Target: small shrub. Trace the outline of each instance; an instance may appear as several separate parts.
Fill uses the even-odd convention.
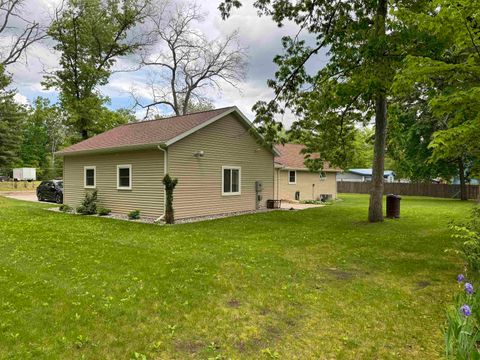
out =
[[[97,190],[95,190],[91,192],[87,192],[81,206],[80,205],[77,209],[77,213],[79,213],[85,215],[92,215],[97,213]]]
[[[480,270],[480,207],[475,207],[472,211],[470,219],[466,224],[458,225],[454,225],[450,228],[454,231],[453,238],[460,239],[462,242],[459,250],[455,251],[462,256],[465,262],[466,267],[468,271],[478,274]]]
[[[128,218],[131,220],[135,220],[140,219],[140,210],[134,210],[128,213]]]
[[[303,200],[299,202],[302,204],[323,204],[325,203],[320,200]]]
[[[59,210],[65,213],[71,212],[73,209],[73,208],[66,204],[64,204],[59,207]]]
[[[85,207],[82,205],[78,206],[76,209],[76,213],[81,214],[83,214],[81,215],[85,214]]]
[[[98,215],[103,216],[109,215],[111,213],[111,209],[106,208],[102,207],[99,207],[98,209],[97,207],[97,211]]]

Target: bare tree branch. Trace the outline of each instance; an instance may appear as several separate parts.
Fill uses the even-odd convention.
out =
[[[141,55],[141,61],[142,65],[152,70],[164,82],[152,81],[151,87],[153,100],[147,104],[141,104],[138,100],[138,96],[133,95],[137,105],[148,110],[159,105],[168,105],[176,115],[187,114],[192,103],[203,100],[207,88],[219,90],[225,83],[235,87],[245,78],[247,66],[247,57],[245,48],[241,47],[238,41],[238,33],[235,32],[223,38],[210,40],[203,34],[194,28],[194,24],[203,21],[204,17],[197,5],[192,4],[178,6],[169,12],[165,12],[166,16],[150,18],[152,43]]]
[[[27,20],[21,16],[21,8],[23,4],[23,0],[0,0],[0,36],[11,36],[12,40],[9,44],[0,48],[0,64],[5,66],[17,62],[25,53],[28,47],[34,43],[45,38],[47,36],[45,31],[38,22]],[[18,18],[22,25],[18,27],[10,26],[12,18]]]

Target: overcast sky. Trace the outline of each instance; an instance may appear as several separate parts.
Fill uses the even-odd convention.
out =
[[[252,106],[259,100],[269,100],[273,94],[266,84],[266,80],[272,78],[276,68],[272,61],[273,57],[281,51],[281,37],[288,34],[294,34],[297,29],[293,24],[288,24],[280,29],[268,18],[258,16],[250,1],[244,1],[244,6],[238,10],[233,11],[232,17],[223,22],[217,9],[220,0],[207,1],[197,2],[207,14],[205,21],[197,26],[210,38],[213,39],[238,29],[240,38],[241,44],[248,48],[249,62],[248,76],[245,82],[240,85],[240,90],[226,84],[220,94],[213,94],[212,101],[216,107],[235,105],[239,107],[249,118],[253,119]],[[58,66],[58,55],[52,49],[53,44],[51,39],[31,47],[24,62],[7,68],[13,76],[14,86],[18,91],[17,100],[30,103],[36,96],[44,96],[56,101],[57,93],[53,90],[46,90],[40,85],[46,71],[53,69]],[[111,109],[124,108],[132,108],[133,102],[130,93],[133,87],[141,90],[146,81],[145,70],[135,72],[121,72],[113,74],[108,85],[101,88],[102,93],[111,97]],[[60,0],[25,0],[25,12],[29,18],[35,18],[47,23]],[[320,56],[315,60],[314,67],[324,66],[326,56]],[[117,67],[126,67],[131,59],[126,58],[119,61]],[[291,123],[292,117],[288,114],[283,120],[287,126]],[[142,111],[138,108],[136,116],[142,117]]]

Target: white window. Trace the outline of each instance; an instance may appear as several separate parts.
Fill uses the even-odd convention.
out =
[[[325,181],[327,176],[325,172],[324,171],[320,171],[319,175],[320,181]]]
[[[229,166],[222,166],[222,195],[241,195],[241,167]]]
[[[290,170],[288,173],[288,183],[291,184],[296,184],[296,171]]]
[[[131,165],[117,165],[117,189],[122,190],[131,190],[132,188],[132,169]]]
[[[84,188],[96,188],[96,167],[94,166],[85,166],[84,169]]]

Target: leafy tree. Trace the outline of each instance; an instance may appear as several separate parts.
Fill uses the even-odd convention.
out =
[[[373,155],[373,147],[374,133],[372,129],[368,128],[363,128],[355,131],[354,139],[353,144],[353,157],[349,164],[349,168],[370,168],[372,163]]]
[[[40,178],[53,177],[61,176],[61,163],[55,157],[55,153],[66,140],[67,132],[65,125],[65,113],[56,105],[51,105],[49,100],[44,98],[38,97],[34,102],[33,107],[26,118],[22,131],[23,138],[19,153],[20,160],[18,165],[37,168],[37,174]]]
[[[45,37],[45,34],[38,22],[26,20],[22,7],[24,0],[0,0],[0,36],[2,40],[0,44],[0,170],[5,173],[9,173],[12,166],[17,159],[17,153],[21,138],[21,132],[18,131],[25,114],[23,107],[17,104],[14,99],[15,91],[10,91],[6,89],[11,84],[11,78],[5,74],[6,66],[13,64],[21,60],[30,46]]]
[[[106,110],[103,106],[108,99],[100,93],[98,87],[107,83],[112,72],[112,68],[119,57],[130,54],[140,47],[142,42],[138,37],[132,36],[131,31],[136,25],[144,20],[149,6],[150,1],[118,0],[67,0],[63,9],[57,12],[56,16],[49,29],[48,33],[56,42],[55,48],[60,54],[60,69],[45,77],[44,84],[47,88],[57,88],[60,92],[60,101],[63,107],[69,113],[68,123],[83,139],[87,138],[116,124],[114,117],[106,115]]]
[[[20,105],[15,102],[14,98],[15,92],[7,89],[7,88],[11,81],[10,77],[6,75],[3,70],[3,65],[0,65],[0,168],[4,173],[8,173],[18,157],[18,149],[21,142],[21,134],[19,128],[23,121],[25,116],[25,109]]]
[[[194,102],[190,101],[187,107],[186,113],[191,113],[204,111],[211,110],[215,109],[215,108],[214,104],[210,101],[206,99],[202,99]]]
[[[453,163],[440,159],[432,161],[432,151],[430,144],[436,132],[441,129],[443,125],[434,117],[429,110],[426,98],[414,91],[410,91],[406,93],[404,98],[397,97],[393,99],[389,111],[390,119],[389,123],[387,149],[388,149],[388,155],[394,160],[394,166],[397,176],[415,181],[424,182],[429,182],[436,178],[449,179],[458,174],[458,167]]]
[[[204,20],[204,16],[201,12],[199,6],[193,3],[186,3],[169,8],[160,16],[156,15],[150,17],[152,43],[142,55],[142,65],[148,68],[152,75],[149,81],[153,102],[146,104],[142,104],[137,95],[133,94],[137,105],[147,109],[147,115],[158,106],[164,106],[179,116],[205,107],[209,103],[205,89],[220,90],[224,83],[235,86],[245,78],[247,63],[247,56],[244,48],[240,46],[237,31],[223,37],[211,40],[196,28],[198,24]]]
[[[283,112],[283,106],[291,108],[299,119],[292,128],[303,136],[301,140],[307,147],[307,154],[320,153],[322,158],[308,163],[312,168],[321,167],[324,159],[340,167],[346,163],[351,145],[355,138],[355,123],[366,124],[374,117],[375,128],[373,162],[373,174],[368,219],[372,222],[383,220],[382,202],[387,120],[387,100],[395,72],[406,51],[402,46],[408,47],[416,37],[397,23],[395,12],[404,7],[411,7],[418,11],[426,1],[419,0],[410,2],[381,0],[373,1],[361,0],[343,1],[320,0],[316,1],[260,0],[253,3],[261,15],[270,16],[280,27],[286,22],[294,22],[299,28],[298,33],[282,38],[284,53],[275,57],[274,61],[278,67],[274,80],[269,80],[268,85],[274,90],[275,96],[270,102],[259,102],[254,106],[257,116],[256,120],[268,140],[275,141],[278,125],[275,121],[275,115]],[[323,49],[328,50],[328,61],[326,66],[314,73],[307,71],[306,64]],[[228,16],[232,8],[241,6],[240,0],[225,0],[219,7],[224,17]],[[309,36],[309,42],[301,36],[305,31]],[[391,16],[387,17],[389,6]]]
[[[421,31],[430,33],[438,45],[435,52],[421,56],[407,56],[403,70],[396,77],[394,88],[399,93],[410,91],[421,93],[428,112],[437,126],[428,147],[431,151],[430,161],[434,163],[441,161],[457,164],[461,185],[461,200],[467,200],[466,186],[466,167],[475,171],[478,167],[480,156],[480,148],[478,137],[480,126],[480,0],[458,0],[453,2],[446,0],[431,1],[430,10],[419,17],[407,12],[404,17],[406,24],[414,24]]]

